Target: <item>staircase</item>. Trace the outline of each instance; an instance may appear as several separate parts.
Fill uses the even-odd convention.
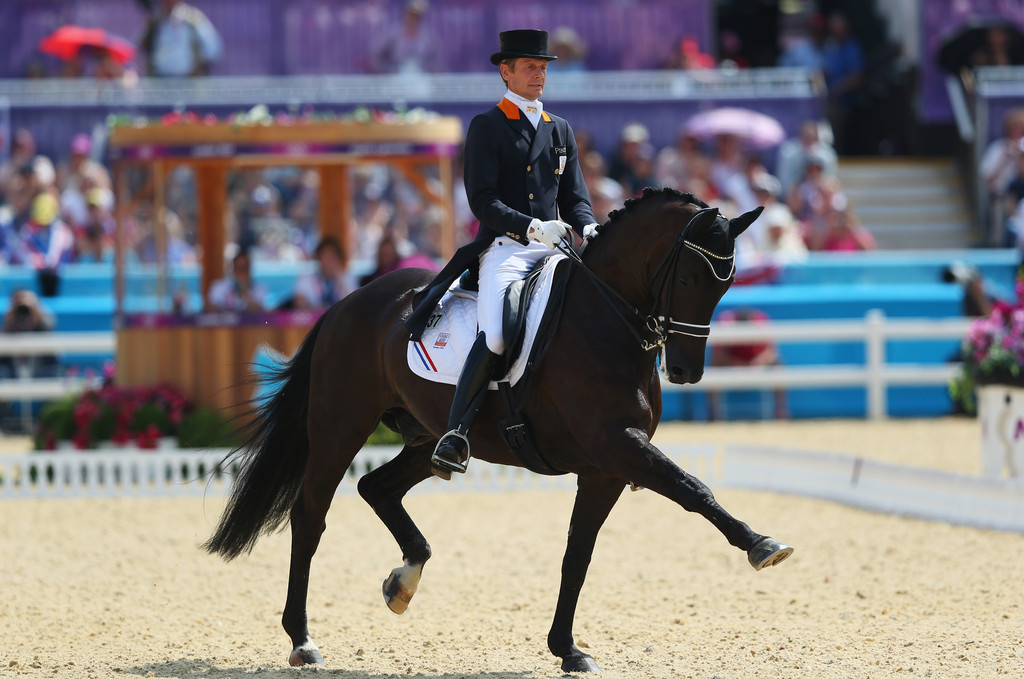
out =
[[[860,221],[874,236],[880,250],[919,249],[951,249],[970,248],[980,241],[981,235],[975,227],[963,178],[951,159],[873,158],[839,159],[838,178],[854,212]]]

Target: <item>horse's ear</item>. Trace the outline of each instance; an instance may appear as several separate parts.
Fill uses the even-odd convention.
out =
[[[688,239],[697,239],[702,235],[708,232],[719,216],[719,209],[716,207],[708,207],[700,210],[692,216],[684,228],[683,232]]]
[[[744,231],[758,218],[764,209],[763,205],[758,207],[735,218],[729,220],[729,236],[734,239],[740,235]]]

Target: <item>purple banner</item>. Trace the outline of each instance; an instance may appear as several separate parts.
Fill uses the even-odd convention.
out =
[[[431,3],[423,20],[427,34],[437,39],[439,72],[467,72],[493,69],[488,56],[497,50],[499,31],[514,28],[543,28],[552,33],[560,27],[572,27],[586,46],[584,60],[588,70],[650,69],[660,67],[684,37],[696,40],[702,51],[712,52],[713,3],[706,0],[566,0],[558,3],[529,1],[503,3],[492,0],[461,0]],[[197,3],[223,37],[224,53],[213,69],[215,75],[277,75],[359,73],[373,71],[372,54],[385,36],[400,26],[406,0],[202,0]],[[4,45],[5,59],[0,62],[0,77],[24,77],[33,63],[54,75],[62,65],[56,58],[39,54],[37,44],[63,23],[99,27],[137,44],[147,20],[138,0],[1,0],[0,5],[0,40]]]
[[[921,117],[924,122],[933,123],[951,122],[953,117],[951,106],[945,86],[946,72],[939,67],[936,57],[943,40],[959,27],[973,20],[998,18],[1007,20],[1019,26],[1024,32],[1024,0],[928,0],[921,3],[921,35],[925,37],[922,44],[921,65]]]

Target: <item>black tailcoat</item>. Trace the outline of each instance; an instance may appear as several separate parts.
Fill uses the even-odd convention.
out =
[[[417,296],[413,313],[406,322],[414,340],[418,339],[435,305],[454,280],[471,265],[495,238],[503,236],[528,245],[527,228],[534,217],[542,221],[560,218],[582,235],[582,227],[595,222],[588,194],[580,168],[574,135],[567,121],[544,111],[536,131],[513,101],[503,98],[498,105],[475,117],[470,124],[465,143],[464,176],[469,205],[481,224],[474,241],[460,248],[433,281]]]

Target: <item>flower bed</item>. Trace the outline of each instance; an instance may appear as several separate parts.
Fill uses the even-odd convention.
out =
[[[111,444],[118,446],[133,445],[143,449],[157,449],[162,438],[174,437],[178,446],[193,448],[236,445],[239,437],[232,424],[222,415],[213,409],[196,407],[181,391],[166,385],[147,387],[123,387],[109,384],[97,389],[66,397],[47,405],[41,414],[34,442],[36,450],[56,450],[61,442],[70,442],[75,449],[88,450]]]

